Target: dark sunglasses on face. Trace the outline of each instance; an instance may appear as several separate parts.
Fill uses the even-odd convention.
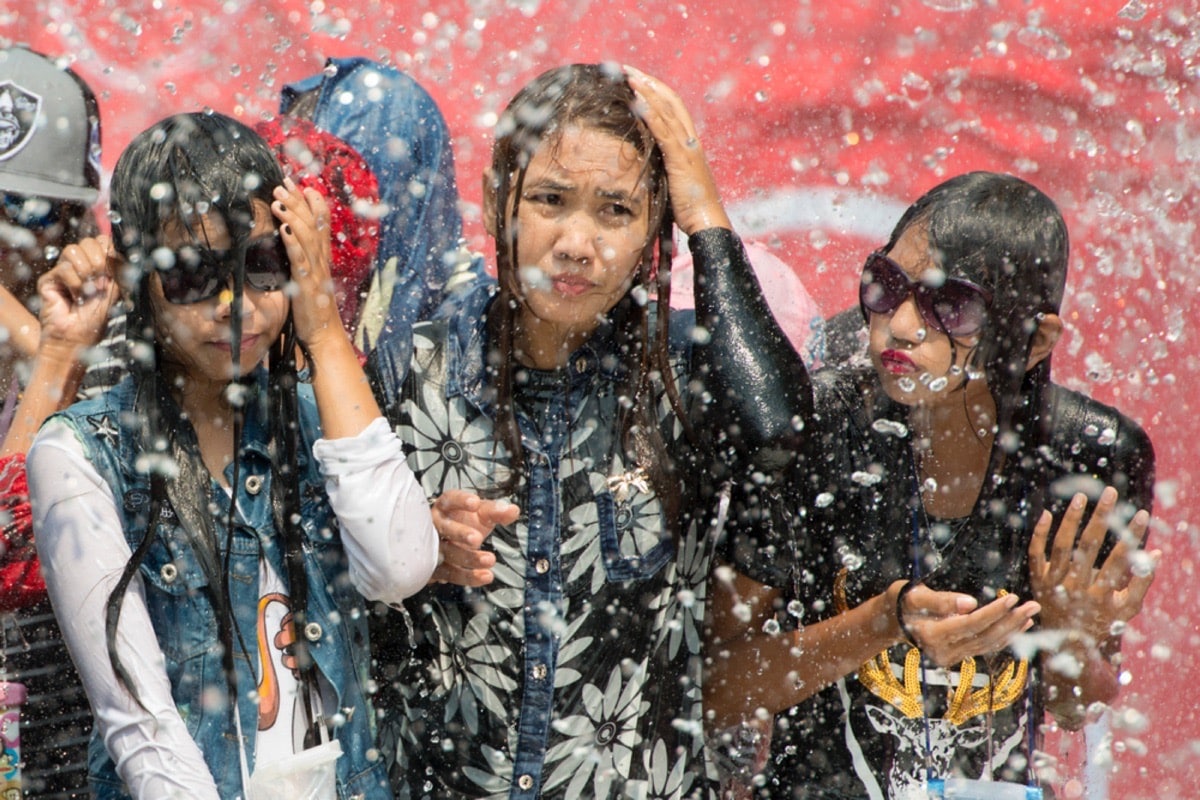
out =
[[[64,203],[46,198],[8,193],[3,193],[3,215],[10,223],[32,231],[40,231],[58,222],[62,215]]]
[[[155,260],[165,300],[173,304],[191,304],[206,301],[218,295],[228,284],[238,258],[237,250],[217,250],[189,245],[167,253],[171,256]],[[285,246],[277,230],[272,235],[251,242],[244,252],[245,284],[259,291],[277,291],[283,289],[290,277],[290,265]]]
[[[876,251],[869,256],[864,264],[859,292],[860,304],[866,317],[867,312],[885,314],[893,313],[910,295],[914,296],[917,307],[925,323],[953,338],[963,338],[973,336],[982,330],[992,298],[986,289],[964,279],[948,278],[936,286],[912,280],[901,266],[880,251]]]

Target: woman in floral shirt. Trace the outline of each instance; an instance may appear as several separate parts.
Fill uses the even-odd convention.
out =
[[[457,299],[459,314],[415,328],[412,364],[380,347],[371,361],[385,413],[394,421],[428,496],[470,497],[466,509],[501,521],[477,561],[483,580],[442,572],[458,585],[435,585],[406,602],[405,612],[377,619],[380,677],[381,743],[400,797],[685,797],[714,795],[713,773],[704,748],[700,650],[710,565],[731,506],[742,508],[750,473],[770,474],[798,444],[793,419],[807,413],[805,372],[768,311],[721,204],[689,114],[672,90],[628,67],[576,65],[548,71],[519,92],[502,117],[485,183],[485,220],[497,243],[498,285],[480,285]],[[697,318],[667,312],[673,223],[687,235],[696,266]],[[448,564],[463,555],[451,541],[442,546]]]

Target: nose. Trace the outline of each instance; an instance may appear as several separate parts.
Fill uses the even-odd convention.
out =
[[[928,334],[927,325],[918,308],[914,297],[911,293],[892,313],[888,321],[888,328],[890,336],[896,341],[904,344],[913,345],[923,342]]]
[[[554,255],[556,261],[567,262],[572,265],[588,266],[596,260],[599,235],[597,226],[591,215],[584,211],[577,211],[566,216],[563,220],[555,242]]]
[[[217,302],[214,311],[214,317],[219,320],[226,320],[231,317],[234,300],[233,279],[231,275],[216,297]],[[247,293],[243,291],[241,301],[242,315],[244,318],[249,309],[249,300]]]

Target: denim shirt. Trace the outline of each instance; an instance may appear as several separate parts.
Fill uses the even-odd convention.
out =
[[[512,499],[523,511],[515,525],[498,527],[486,541],[497,557],[494,582],[481,588],[432,586],[405,603],[414,630],[412,643],[395,637],[404,628],[393,615],[372,630],[381,674],[381,751],[397,761],[391,774],[399,797],[668,797],[715,796],[712,771],[703,744],[700,650],[709,570],[716,543],[709,525],[715,495],[701,458],[689,450],[661,385],[656,386],[654,407],[669,450],[681,470],[681,515],[669,520],[644,471],[624,460],[616,419],[620,404],[619,362],[603,327],[557,371],[523,370],[513,395],[526,456],[524,490]],[[410,465],[430,498],[455,487],[487,493],[507,476],[509,459],[494,437],[495,406],[487,375],[489,287],[477,286],[451,319],[416,326],[411,367],[386,348],[376,349],[370,365],[384,409],[404,442]],[[686,313],[673,333],[672,366],[687,403],[691,316]]]
[[[308,575],[309,623],[303,632],[315,663],[336,694],[336,708],[341,723],[334,733],[344,751],[336,766],[339,797],[391,798],[381,760],[368,758],[374,751],[373,711],[368,699],[369,642],[364,601],[350,583],[337,526],[311,446],[320,435],[319,420],[310,385],[299,385],[301,443],[299,458],[305,568]],[[179,713],[203,754],[222,797],[243,796],[239,746],[253,771],[258,706],[248,699],[236,705],[245,739],[239,742],[231,703],[213,703],[213,692],[228,701],[218,629],[206,579],[196,555],[168,501],[164,503],[153,543],[140,568],[148,609]],[[258,683],[251,666],[259,662],[255,641],[261,557],[286,581],[282,539],[276,533],[271,506],[271,474],[263,407],[257,402],[248,403],[237,497],[237,515],[229,555],[229,589],[238,632],[234,637],[236,682],[242,698]],[[111,391],[95,399],[76,404],[60,414],[78,433],[86,455],[112,489],[131,549],[138,547],[148,522],[150,486],[139,457],[144,454],[139,431],[129,424],[138,405],[135,383],[128,378]],[[98,733],[93,733],[89,770],[94,795],[101,798],[126,797],[121,781]],[[214,479],[211,497],[216,508],[227,509],[230,498]],[[225,555],[225,536],[217,536],[218,555]],[[259,401],[265,396],[265,380],[260,380]],[[226,470],[226,479],[232,481],[232,463]]]

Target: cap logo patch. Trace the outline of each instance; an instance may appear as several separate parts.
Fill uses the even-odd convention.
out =
[[[31,140],[42,101],[40,96],[21,87],[9,80],[0,82],[0,161],[6,160],[15,155]]]

